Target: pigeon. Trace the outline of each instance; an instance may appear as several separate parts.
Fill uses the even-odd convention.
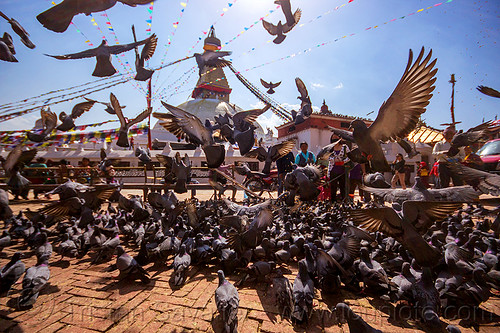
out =
[[[366,186],[374,188],[391,188],[391,185],[385,181],[384,175],[379,172],[374,173],[366,174],[363,178],[363,182]]]
[[[402,203],[407,200],[420,201],[444,201],[467,202],[478,201],[480,192],[475,191],[471,186],[456,186],[452,188],[434,189],[427,189],[422,183],[419,176],[415,177],[415,182],[412,188],[408,188],[404,190],[400,189],[380,189],[364,186],[361,187],[362,190],[371,193],[387,202],[397,202]]]
[[[441,257],[441,253],[423,239],[418,230],[425,232],[436,220],[441,220],[462,206],[462,203],[446,202],[412,201],[405,201],[402,205],[402,210],[399,215],[394,209],[388,207],[378,208],[370,208],[350,210],[349,215],[353,222],[370,232],[380,231],[389,236],[393,237],[407,249],[421,266],[433,267]]]
[[[57,124],[57,116],[54,112],[50,111],[50,108],[46,109],[42,108],[41,111],[41,120],[42,128],[35,131],[37,132],[29,131],[27,133],[27,138],[34,142],[40,142],[44,141],[51,132],[56,128]]]
[[[103,40],[97,48],[89,49],[78,53],[62,55],[46,55],[60,60],[77,59],[90,58],[95,57],[97,61],[94,71],[91,75],[98,77],[106,77],[111,76],[117,72],[111,62],[111,55],[114,54],[116,55],[130,50],[140,45],[145,44],[156,37],[155,33],[148,38],[138,42],[127,44],[109,46],[106,40]],[[115,110],[117,109],[113,106]]]
[[[495,174],[483,171],[468,167],[460,163],[450,162],[446,162],[451,172],[458,175],[464,182],[471,186],[475,189],[485,194],[490,194],[496,196],[500,195],[500,176]]]
[[[318,184],[321,177],[321,170],[317,167],[312,165],[308,165],[304,167],[298,167],[290,173],[288,173],[285,177],[284,183],[285,189],[289,190],[293,195],[298,194],[301,201],[308,201],[313,200],[317,198],[320,192],[318,188]]]
[[[7,44],[2,40],[0,40],[0,60],[6,61],[9,62],[18,62],[18,61],[12,52],[12,49],[8,47],[10,46]]]
[[[37,150],[35,148],[27,150],[23,150],[23,144],[18,144],[15,148],[10,151],[6,159],[0,158],[3,162],[2,165],[8,178],[7,183],[9,189],[15,196],[16,201],[19,195],[26,199],[28,194],[30,181],[23,176],[20,171],[24,166],[29,164],[37,154]],[[5,205],[5,197],[3,201]],[[6,212],[9,214],[7,209]]]
[[[284,156],[291,152],[294,147],[296,143],[295,140],[289,140],[272,146],[267,150],[263,147],[259,147],[245,154],[245,157],[256,158],[261,162],[265,162],[264,167],[262,173],[266,174],[270,174],[271,163]]]
[[[411,290],[414,302],[415,302],[415,310],[426,327],[426,332],[442,332],[442,327],[439,315],[441,304],[439,294],[434,285],[433,281],[432,272],[429,267],[424,267],[421,278],[417,280],[417,282],[413,284]]]
[[[138,157],[139,160],[145,164],[151,162],[151,155],[149,150],[146,146],[146,148],[140,147],[142,146],[137,146],[135,150],[135,156]]]
[[[476,89],[482,93],[489,96],[493,97],[500,98],[500,92],[492,88],[485,86],[479,85]]]
[[[210,130],[205,127],[199,118],[179,108],[166,103],[162,101],[164,107],[171,112],[171,115],[163,113],[154,112],[153,116],[163,121],[162,125],[164,128],[178,137],[184,138],[189,142],[198,145],[200,145],[205,153],[208,168],[218,168],[225,161],[225,150],[224,145],[216,144]]]
[[[79,117],[85,112],[90,110],[96,102],[88,102],[90,101],[81,103],[75,105],[69,115],[62,111],[59,115],[59,120],[63,123],[55,128],[58,130],[61,131],[68,131],[74,128],[75,126],[74,120]]]
[[[350,332],[369,333],[381,333],[383,332],[372,327],[362,319],[359,315],[355,314],[349,306],[344,303],[338,303],[334,309],[336,316],[341,324],[347,322]]]
[[[365,288],[373,288],[376,290],[382,290],[380,289],[389,290],[389,280],[386,272],[379,262],[370,258],[367,248],[363,247],[360,251],[360,259],[358,267]]]
[[[130,128],[134,125],[139,123],[145,119],[151,114],[152,110],[151,108],[148,108],[142,112],[136,117],[130,120],[123,115],[121,107],[115,95],[112,92],[110,95],[110,100],[112,107],[116,113],[117,116],[120,122],[120,127],[118,137],[116,144],[121,147],[129,147],[128,132]]]
[[[225,278],[224,272],[222,270],[218,270],[219,285],[215,291],[215,301],[217,309],[221,316],[224,326],[224,333],[236,333],[238,325],[238,317],[239,297],[237,289],[228,281]]]
[[[350,125],[354,132],[338,129],[330,129],[336,134],[346,140],[356,143],[361,151],[368,159],[372,170],[382,172],[391,170],[379,143],[390,140],[397,140],[406,137],[415,127],[420,116],[425,112],[434,89],[435,75],[438,69],[434,69],[437,59],[429,63],[432,55],[432,49],[423,60],[425,48],[422,48],[420,54],[412,65],[413,53],[410,49],[408,64],[400,81],[387,101],[383,103],[375,120],[369,127],[360,119],[353,120]]]
[[[206,50],[203,54],[195,53],[194,56],[196,60],[199,70],[199,74],[201,78],[205,66],[216,67],[223,67],[227,66],[231,64],[231,62],[227,60],[220,58],[231,55],[233,53],[230,51],[214,51]]]
[[[307,268],[305,261],[299,261],[299,270],[293,284],[293,292],[294,306],[292,314],[292,322],[296,324],[307,324],[312,311],[314,295],[314,282],[310,277],[308,273]]]
[[[35,49],[35,45],[33,44],[29,38],[29,35],[25,29],[13,18],[8,18],[5,14],[0,11],[0,16],[7,20],[9,24],[10,24],[12,29],[21,39],[24,45],[31,49]]]
[[[18,307],[21,309],[25,309],[31,307],[36,301],[39,295],[39,292],[44,288],[48,281],[50,277],[50,270],[48,266],[48,258],[43,256],[38,258],[37,262],[35,266],[29,268],[26,272],[22,282],[22,288],[21,294],[18,299]]]
[[[46,196],[56,195],[55,194],[59,195],[59,200],[64,200],[75,197],[79,197],[82,193],[91,189],[91,187],[77,182],[75,182],[69,179],[69,180],[50,191],[46,193]]]
[[[152,57],[155,51],[157,46],[158,38],[154,34],[154,38],[148,39],[144,45],[140,55],[139,54],[137,46],[135,48],[136,57],[135,64],[137,75],[133,78],[138,81],[146,81],[152,77],[154,70],[149,70],[144,68],[144,63]],[[134,34],[134,42],[135,40],[135,30],[133,25],[132,27]]]
[[[288,278],[284,277],[282,272],[279,268],[276,272],[276,277],[272,279],[273,290],[278,308],[279,311],[283,319],[284,318],[291,319],[291,315],[294,307],[293,294],[292,286]]]
[[[191,257],[186,251],[186,245],[182,244],[180,248],[179,252],[175,257],[173,262],[174,274],[173,276],[174,280],[174,284],[177,286],[183,285],[186,279],[186,274],[187,270],[191,263]]]
[[[92,1],[82,0],[63,0],[62,2],[39,14],[36,18],[43,26],[49,30],[60,33],[65,32],[69,26],[74,17],[75,16],[82,13],[88,16],[92,13],[104,11],[113,7],[118,1],[129,6],[134,7],[137,5],[146,5],[156,0],[96,0]]]
[[[255,249],[262,242],[263,236],[262,232],[268,227],[272,225],[273,219],[272,211],[266,208],[259,211],[254,218],[248,229],[243,232],[240,232],[232,230],[229,233],[227,238],[229,247],[235,250],[237,253],[242,254],[249,249]]]
[[[106,102],[102,102],[98,101],[85,97],[83,98],[87,100],[87,101],[92,102],[98,103],[106,106],[106,107],[105,111],[110,114],[113,115],[117,114],[116,113],[111,104],[111,103]],[[120,105],[121,110],[122,109],[126,108],[126,106]]]
[[[275,92],[274,88],[277,88],[281,83],[281,81],[277,83],[267,82],[262,79],[260,79],[261,84],[267,89],[268,89],[267,92],[269,94],[274,94]]]
[[[294,110],[292,112],[292,117],[294,121],[295,125],[297,125],[304,122],[306,118],[308,118],[312,113],[312,104],[309,96],[308,91],[304,83],[298,76],[295,80],[297,88],[301,96],[297,97],[301,102],[300,109],[298,113]]]
[[[227,199],[222,200],[230,210],[237,215],[241,216],[246,215],[251,215],[258,214],[261,210],[269,208],[271,204],[271,201],[269,200],[264,201],[263,203],[257,204],[250,206],[246,206],[237,204]]]
[[[20,252],[15,252],[11,259],[5,266],[1,268],[0,273],[0,297],[7,295],[11,288],[22,275],[25,271],[25,266],[21,259],[24,255]]]
[[[299,9],[296,10],[292,17],[291,13],[290,6],[286,6],[282,8],[288,21],[284,24],[280,21],[275,25],[262,19],[263,26],[268,32],[270,34],[277,37],[272,41],[276,44],[281,44],[286,38],[285,34],[291,31],[299,21],[301,17],[302,11]],[[276,3],[287,2],[287,0],[281,0],[274,2]],[[288,9],[288,11],[284,10]]]
[[[116,266],[120,272],[118,278],[121,280],[125,278],[129,278],[133,280],[140,279],[143,283],[148,284],[150,281],[149,275],[144,268],[139,265],[136,260],[126,253],[124,249],[121,245],[117,245],[116,250],[117,255]]]
[[[175,176],[176,182],[174,192],[179,194],[187,192],[187,184],[190,178],[191,170],[191,163],[187,154],[181,159],[180,154],[181,153],[177,152],[173,160],[172,168],[172,172]]]
[[[1,41],[6,44],[9,50],[12,55],[15,55],[16,53],[12,37],[11,36],[11,35],[6,32],[5,32],[1,38],[0,37],[0,41]]]
[[[0,252],[6,247],[10,245],[11,243],[12,238],[11,237],[8,230],[4,230],[1,235],[0,238]]]

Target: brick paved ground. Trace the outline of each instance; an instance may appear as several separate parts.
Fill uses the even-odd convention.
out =
[[[125,332],[221,332],[221,323],[217,315],[214,300],[214,292],[217,286],[217,267],[192,268],[186,284],[180,288],[174,288],[169,282],[171,272],[166,265],[149,265],[145,268],[154,277],[149,285],[144,285],[139,282],[117,281],[118,271],[106,272],[107,264],[89,266],[89,257],[59,261],[59,255],[54,254],[51,260],[51,278],[32,309],[25,311],[16,311],[15,302],[21,288],[20,284],[15,285],[10,297],[0,299],[0,331],[13,332]],[[340,290],[339,294],[327,297],[317,292],[312,320],[307,330],[295,328],[287,321],[281,321],[270,291],[268,283],[247,281],[240,289],[239,332],[348,332],[347,324],[339,328],[335,317],[330,310],[336,303],[343,301],[373,326],[387,332],[422,332],[419,323],[412,321],[396,321],[388,316],[393,310],[392,305],[372,298]],[[490,319],[500,313],[500,302],[498,297],[494,297],[481,307],[485,310],[480,332],[499,332],[498,319]],[[28,251],[20,242],[0,253],[0,266],[4,265],[15,251]],[[296,274],[296,262],[288,267],[288,277],[292,282]],[[23,260],[29,268],[36,261],[33,255]],[[227,277],[233,283],[241,278],[241,273]],[[458,320],[443,319],[446,323],[458,324]],[[20,205],[13,205],[14,210],[19,210]],[[462,332],[474,332],[462,327]],[[133,254],[129,247],[125,246],[129,253]]]

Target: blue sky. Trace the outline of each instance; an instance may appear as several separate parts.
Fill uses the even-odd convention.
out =
[[[440,128],[439,124],[450,121],[450,73],[456,73],[456,119],[463,122],[457,128],[467,128],[487,119],[494,119],[499,110],[500,100],[483,95],[474,88],[478,85],[485,85],[500,90],[500,65],[498,59],[500,52],[500,1],[456,0],[389,23],[384,23],[438,3],[442,0],[346,0],[292,0],[292,8],[302,8],[301,25],[291,31],[283,44],[265,43],[271,39],[260,23],[245,31],[250,25],[277,7],[272,0],[238,0],[229,8],[228,1],[212,0],[156,0],[152,16],[152,29],[159,37],[158,47],[148,66],[157,67],[165,57],[165,63],[185,57],[214,22],[217,35],[224,43],[246,31],[223,48],[234,52],[230,57],[235,67],[257,86],[261,77],[268,81],[283,81],[272,97],[289,108],[298,103],[294,77],[301,77],[308,87],[313,104],[319,107],[324,99],[334,112],[362,117],[379,107],[391,94],[405,68],[410,47],[417,54],[422,46],[433,50],[433,56],[438,59],[436,89],[423,118],[432,126]],[[90,17],[80,14],[73,21],[82,34],[72,25],[62,34],[46,30],[36,19],[36,15],[52,6],[49,0],[26,1],[0,0],[0,10],[19,21],[28,31],[37,47],[34,51],[23,46],[5,21],[0,20],[0,33],[7,31],[13,35],[19,63],[0,62],[0,71],[3,79],[0,84],[0,104],[12,102],[54,90],[98,80],[91,75],[96,62],[92,59],[60,61],[43,55],[75,53],[88,48],[87,39],[97,46],[102,39],[102,34],[92,23]],[[197,78],[197,70],[191,70],[196,62],[192,59],[155,73],[153,90],[155,94],[154,110],[163,111],[160,100],[176,105],[189,99]],[[135,25],[139,40],[147,36],[148,6],[128,7],[120,3],[106,12],[120,44],[132,42],[131,25]],[[133,118],[146,107],[144,92],[135,84],[127,83],[90,95],[94,99],[109,100],[110,91],[126,106],[125,115]],[[245,109],[256,107],[258,100],[242,86],[232,73],[225,70],[233,92],[230,101]],[[30,129],[40,114],[36,112],[0,124],[0,130]],[[77,120],[77,125],[104,121],[111,118],[101,107],[96,106]],[[106,18],[95,12],[94,19],[112,44],[116,40],[106,27]],[[264,127],[279,124],[279,118],[268,112],[258,119]],[[50,107],[54,112],[68,111],[83,98]],[[276,23],[284,18],[280,9],[267,16],[266,20]],[[129,51],[122,59],[133,67],[134,53]],[[283,60],[274,61],[310,48],[312,50]],[[122,73],[127,71],[113,58],[114,67]],[[190,52],[202,52],[202,41]],[[319,48],[314,46],[326,42],[332,42]],[[168,37],[171,43],[166,55]],[[332,9],[343,4],[347,4],[337,10]],[[146,83],[138,83],[144,90]],[[108,123],[107,128],[117,127]],[[376,29],[364,30],[377,25]]]

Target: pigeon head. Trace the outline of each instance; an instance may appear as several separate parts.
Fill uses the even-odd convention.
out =
[[[339,322],[339,326],[342,324],[347,323],[347,318],[352,317],[353,313],[349,306],[344,303],[339,303],[335,306],[334,310],[336,315]]]
[[[125,253],[125,252],[124,248],[120,245],[116,247],[116,252],[118,257]]]
[[[359,130],[363,130],[367,129],[367,127],[365,123],[361,120],[357,119],[355,120],[354,120],[350,123],[350,127],[348,128],[352,128],[355,131]]]
[[[223,271],[222,270],[218,270],[217,275],[218,273],[219,282],[219,286],[223,284],[225,281],[225,276]]]

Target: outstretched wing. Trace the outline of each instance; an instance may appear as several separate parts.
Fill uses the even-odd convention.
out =
[[[484,86],[481,85],[477,87],[477,90],[486,95],[493,97],[500,98],[500,92],[492,88],[485,86]]]
[[[263,25],[266,30],[272,35],[276,35],[278,34],[278,30],[277,26],[276,26],[271,23],[264,20],[262,20]]]
[[[286,33],[292,30],[296,25],[299,21],[301,17],[302,12],[301,9],[297,9],[294,14],[293,16],[294,18],[294,22],[293,24],[289,26],[287,21],[284,26],[283,24],[283,33]]]
[[[271,85],[262,79],[260,79],[261,84],[266,88],[268,89],[272,86]]]
[[[405,201],[402,206],[402,211],[405,218],[413,224],[419,232],[426,232],[428,229],[435,221],[442,220],[461,207],[464,204],[460,202],[418,201]]]
[[[374,208],[350,210],[348,213],[349,218],[356,224],[370,232],[380,231],[389,236],[398,236],[402,234],[402,230],[401,219],[393,209],[388,207],[384,207],[382,208]]]
[[[127,127],[129,128],[134,125],[139,123],[146,119],[151,113],[152,112],[152,108],[147,108],[136,117],[128,122]]]
[[[407,137],[410,132],[414,129],[421,114],[425,112],[435,86],[433,85],[436,80],[435,75],[438,69],[433,69],[436,63],[436,59],[429,63],[432,55],[432,49],[423,61],[424,51],[423,46],[417,60],[412,64],[413,54],[410,49],[408,64],[400,81],[391,95],[388,100],[384,102],[379,110],[378,116],[368,130],[371,137],[375,142],[401,138]]]
[[[295,140],[289,140],[275,145],[271,147],[270,151],[271,159],[274,161],[286,155],[290,152],[292,151],[295,146]]]
[[[44,133],[47,134],[51,133],[57,125],[57,116],[54,112],[50,111],[50,107],[48,110],[41,110],[41,115],[42,121],[44,128]]]
[[[121,127],[125,127],[127,126],[127,122],[122,112],[122,109],[116,97],[113,93],[110,93],[110,100],[112,108],[114,109],[116,114],[119,119]]]
[[[141,52],[141,59],[145,61],[150,59],[153,55],[157,46],[158,39],[154,33],[147,41],[143,48]]]
[[[400,189],[386,189],[369,187],[365,186],[361,186],[361,189],[375,195],[376,196],[381,198],[387,202],[401,202],[412,199],[411,191]]]
[[[302,98],[307,98],[308,96],[308,91],[304,83],[300,78],[296,77],[295,80],[296,85],[299,92],[300,93]]]
[[[453,163],[449,162],[447,164],[450,169],[452,173],[456,174],[466,183],[470,185],[475,189],[479,190],[485,194],[500,195],[500,176],[490,173],[468,167],[460,163]]]
[[[242,122],[246,122],[250,124],[254,123],[261,114],[262,114],[270,108],[270,104],[267,104],[264,108],[260,109],[255,109],[243,111],[237,113],[233,115],[232,120],[233,118],[233,122],[236,126]]]
[[[119,45],[107,46],[109,53],[113,54],[117,54],[131,50],[140,45],[146,44],[149,40],[153,38],[153,37],[156,38],[156,35],[153,34],[152,36],[148,37],[148,38],[137,42],[126,44]]]
[[[97,53],[96,52],[96,48],[92,48],[94,49],[91,49],[76,53],[63,55],[52,55],[44,54],[47,56],[55,58],[59,60],[79,59],[95,57]]]
[[[177,107],[171,105],[162,101],[163,106],[169,110],[175,117],[174,121],[176,122],[179,128],[184,133],[189,137],[189,141],[197,144],[204,145],[209,144],[213,142],[212,136],[210,132],[202,123],[199,118]]]
[[[92,108],[96,101],[89,101],[87,102],[79,103],[74,106],[71,113],[71,118],[75,119],[82,115],[84,112],[88,111]]]

